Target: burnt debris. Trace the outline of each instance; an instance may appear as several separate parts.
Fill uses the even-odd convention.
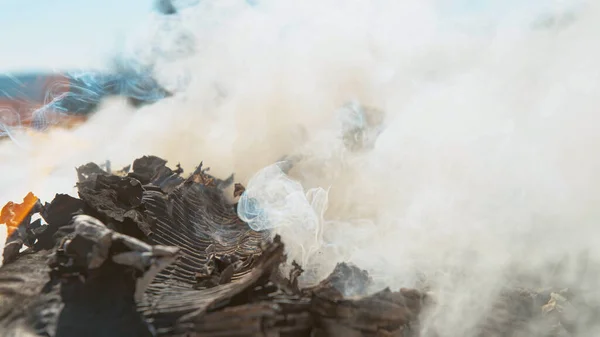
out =
[[[59,194],[49,203],[42,203],[32,195],[20,205],[9,204],[0,215],[14,228],[5,245],[4,265],[0,269],[0,336],[98,337],[187,336],[437,336],[433,333],[422,334],[420,327],[421,316],[436,302],[424,292],[414,289],[382,290],[373,294],[367,291],[373,283],[367,272],[345,263],[339,263],[330,276],[315,287],[299,289],[297,279],[304,270],[292,260],[288,275],[283,275],[281,265],[285,261],[284,242],[267,231],[256,232],[236,216],[236,205],[227,201],[223,190],[233,184],[233,175],[224,181],[213,177],[201,165],[186,178],[179,164],[173,171],[162,158],[147,156],[134,161],[131,166],[113,174],[92,163],[77,168],[79,198]],[[549,328],[544,334],[529,331],[527,336],[548,336],[573,332],[573,317],[563,314],[571,308],[570,297],[563,292],[533,293],[512,291],[499,306],[510,313],[494,320],[494,314],[481,328],[482,336],[513,336],[516,329],[524,329],[530,321],[546,321]],[[235,184],[234,193],[238,198],[245,190],[241,184]]]

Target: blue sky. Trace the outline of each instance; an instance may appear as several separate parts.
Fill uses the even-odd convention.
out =
[[[2,43],[0,51],[0,72],[3,72],[101,67],[109,55],[117,49],[118,44],[129,32],[141,28],[153,9],[154,0],[0,0],[0,39]],[[555,0],[439,0],[442,10],[451,17],[459,17],[466,14],[489,14],[489,19],[495,19],[521,7],[536,7],[561,1]]]
[[[128,32],[140,26],[152,11],[153,0],[0,0],[0,39],[2,46],[0,53],[0,72],[12,71],[60,69],[78,67],[94,67],[101,66],[106,56],[116,47],[118,40]]]

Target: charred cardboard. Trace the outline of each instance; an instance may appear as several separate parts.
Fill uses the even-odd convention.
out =
[[[366,272],[345,263],[338,264],[330,276],[315,287],[299,290],[297,280],[303,269],[295,263],[289,275],[283,275],[279,266],[285,262],[284,243],[267,231],[255,232],[237,217],[235,205],[228,202],[222,190],[233,183],[233,176],[223,181],[211,176],[200,165],[189,177],[184,177],[182,168],[170,169],[160,157],[146,156],[135,161],[130,169],[113,174],[94,164],[87,164],[77,169],[79,198],[57,194],[53,201],[35,206],[19,225],[19,242],[28,246],[27,250],[14,252],[0,269],[0,335],[5,336],[216,336],[444,336],[443,331],[422,333],[420,326],[436,299],[417,289],[383,290],[370,295],[368,290],[372,280]],[[564,314],[571,306],[570,297],[556,291],[540,292],[509,290],[479,328],[482,336],[575,336],[573,317]],[[543,322],[546,331],[528,330],[532,322]],[[36,212],[44,221],[33,224],[29,219]],[[243,193],[243,186],[236,185],[237,194]],[[15,241],[7,240],[7,248]],[[597,315],[586,318],[593,321]]]

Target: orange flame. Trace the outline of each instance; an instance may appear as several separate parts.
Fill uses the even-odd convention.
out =
[[[7,236],[9,236],[17,229],[19,225],[25,218],[33,208],[39,199],[30,191],[25,197],[21,204],[16,204],[12,201],[7,203],[0,212],[0,224],[7,224]]]

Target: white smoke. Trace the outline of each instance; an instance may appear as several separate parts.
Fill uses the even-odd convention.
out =
[[[504,283],[517,281],[512,273],[539,275],[545,285],[593,287],[594,273],[582,273],[581,256],[592,262],[600,258],[597,244],[600,193],[600,132],[599,48],[595,42],[600,35],[598,6],[573,7],[523,5],[512,12],[498,2],[488,11],[456,11],[458,2],[376,0],[260,1],[254,6],[240,0],[203,1],[180,14],[181,26],[194,35],[194,53],[160,61],[161,76],[186,74],[192,79],[179,95],[133,112],[119,102],[110,102],[86,124],[72,131],[54,130],[44,135],[18,135],[22,148],[11,142],[0,143],[1,201],[20,200],[28,190],[49,201],[56,192],[73,192],[75,167],[86,162],[112,160],[114,168],[144,154],[155,154],[190,169],[202,159],[214,174],[225,177],[232,171],[242,183],[287,155],[296,158],[288,176],[274,176],[297,181],[293,193],[303,197],[279,202],[268,194],[265,212],[279,215],[287,225],[279,228],[291,258],[304,262],[307,283],[327,275],[338,261],[350,261],[369,271],[379,286],[430,286],[446,310],[428,323],[443,328],[439,336],[472,336],[472,328]],[[367,136],[374,141],[370,150],[350,151],[344,143],[338,109],[352,101],[384,111],[380,130]],[[314,226],[285,217],[287,207],[307,213]],[[562,262],[560,274],[546,274],[548,264]]]

